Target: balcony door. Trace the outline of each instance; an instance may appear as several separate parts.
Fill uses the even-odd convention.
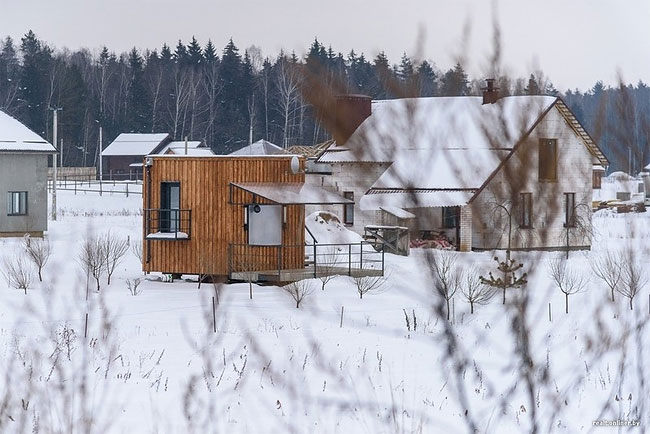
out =
[[[161,182],[161,199],[159,229],[160,232],[178,232],[180,225],[180,182]]]

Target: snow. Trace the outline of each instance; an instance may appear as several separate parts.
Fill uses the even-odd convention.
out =
[[[430,282],[425,250],[413,249],[410,257],[386,254],[387,280],[382,290],[359,299],[352,278],[337,276],[322,290],[319,280],[309,280],[316,288],[299,309],[280,287],[253,285],[252,301],[247,283],[222,286],[212,323],[213,285],[189,279],[166,283],[162,274],[143,276],[137,259],[131,252],[117,268],[109,286],[103,277],[99,294],[91,286],[86,298],[86,279],[77,259],[85,235],[110,231],[133,242],[141,238],[141,197],[58,191],[59,221],[50,221],[47,235],[54,252],[43,273],[44,283],[35,283],[25,294],[0,282],[0,393],[6,406],[0,410],[3,432],[27,432],[38,426],[40,432],[95,432],[100,433],[197,432],[259,433],[276,432],[363,433],[424,432],[465,433],[468,415],[476,420],[480,432],[517,433],[530,431],[531,404],[520,374],[524,364],[516,355],[519,341],[512,334],[513,308],[496,299],[469,315],[469,308],[458,294],[454,298],[450,323],[435,314],[436,294]],[[564,296],[551,285],[544,263],[556,253],[515,253],[529,273],[527,319],[532,360],[527,362],[538,387],[533,404],[541,432],[572,433],[591,431],[593,420],[638,419],[642,427],[650,424],[647,402],[650,347],[647,328],[648,286],[636,298],[633,312],[622,297],[607,303],[607,291],[593,276],[585,292],[570,296],[570,314],[564,314]],[[605,251],[629,246],[647,263],[650,234],[650,213],[617,214],[605,210],[594,213],[595,236],[592,252],[572,252],[568,264],[590,276],[588,258]],[[362,237],[349,231],[332,214],[310,214],[305,221],[317,238],[337,242],[360,242]],[[492,267],[493,251],[460,255],[462,267]],[[0,257],[13,257],[22,239],[0,239]],[[467,359],[465,364],[453,364],[446,338],[448,332],[455,337],[455,347]],[[141,277],[140,296],[130,296],[125,283]],[[466,405],[461,405],[456,384],[464,384]],[[82,430],[86,418],[92,418],[92,426]],[[411,317],[410,330],[406,328],[405,313]],[[417,330],[413,330],[413,313],[417,318]],[[548,320],[549,303],[552,309],[552,321]]]
[[[143,156],[151,153],[164,141],[171,137],[166,133],[122,133],[110,144],[102,152],[102,156]]]
[[[317,243],[326,244],[338,244],[359,243],[364,240],[360,235],[346,228],[341,222],[338,216],[329,212],[319,211],[306,216],[306,226],[316,239]],[[313,244],[313,239],[307,232],[306,239],[308,244]]]
[[[412,219],[416,217],[415,215],[409,212],[402,208],[391,206],[381,206],[380,209],[400,219]]]
[[[255,194],[279,204],[334,204],[353,203],[353,201],[344,198],[338,194],[310,184],[290,182],[266,182],[244,183],[232,183],[232,185]]]
[[[54,147],[48,142],[19,121],[0,109],[0,152],[45,152],[52,153],[56,151]]]
[[[265,140],[260,140],[249,145],[244,147],[229,154],[230,156],[251,155],[259,156],[281,154],[286,154],[284,149],[272,143]]]
[[[190,239],[187,233],[180,231],[176,232],[159,232],[151,233],[146,235],[146,239],[169,239],[174,240],[179,239],[183,240],[184,239]]]

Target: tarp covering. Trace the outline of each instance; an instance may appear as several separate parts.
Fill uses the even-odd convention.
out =
[[[433,190],[431,191],[400,191],[376,193],[370,193],[363,196],[359,201],[360,209],[366,211],[384,209],[388,207],[395,207],[407,209],[417,208],[442,207],[462,206],[467,204],[473,195],[474,191],[461,191]]]
[[[259,196],[279,204],[291,205],[294,204],[351,204],[355,202],[348,200],[337,194],[318,187],[302,183],[272,183],[232,183],[231,185]]]

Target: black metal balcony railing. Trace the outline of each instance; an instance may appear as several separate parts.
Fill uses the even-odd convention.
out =
[[[334,275],[346,275],[355,277],[364,276],[384,276],[384,249],[381,243],[369,243],[364,241],[359,243],[331,244],[320,243],[304,245],[259,246],[244,244],[230,244],[228,251],[228,258],[229,278],[237,280],[271,280],[286,281]]]
[[[191,210],[187,209],[144,209],[145,233],[145,239],[187,240],[191,239]]]

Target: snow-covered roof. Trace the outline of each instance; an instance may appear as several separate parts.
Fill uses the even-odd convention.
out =
[[[400,219],[412,219],[416,217],[415,215],[407,211],[402,208],[391,206],[381,206],[380,209]]]
[[[15,118],[0,110],[0,152],[40,152],[51,153],[56,152],[55,148],[48,142]]]
[[[482,97],[445,97],[413,98],[373,101],[371,114],[352,135],[344,147],[332,146],[320,157],[319,162],[390,162],[398,160],[404,151],[450,149],[512,149],[520,138],[532,127],[534,123],[558,98],[548,96],[515,96],[503,98],[493,104],[482,104]]]
[[[244,147],[229,154],[230,155],[267,155],[284,154],[286,150],[272,143],[265,140],[260,140],[249,145]]]
[[[354,203],[352,200],[346,199],[339,195],[319,187],[303,183],[261,182],[257,183],[232,183],[232,185],[279,204],[339,204]]]
[[[374,162],[393,163],[379,178],[370,189],[453,189],[460,190],[479,189],[488,178],[510,154],[521,138],[531,130],[537,120],[558,100],[555,96],[515,96],[502,98],[494,104],[483,104],[482,97],[447,97],[415,98],[377,101],[373,102],[372,115],[363,122],[344,146],[332,146],[317,161],[323,163],[350,162]]]
[[[473,196],[475,191],[422,190],[409,191],[371,191],[359,200],[359,205],[361,210],[375,210],[384,209],[387,207],[393,207],[409,209],[417,208],[438,207],[449,207],[466,205]]]
[[[214,155],[214,152],[210,148],[198,147],[190,148],[188,145],[187,154],[185,151],[185,147],[184,146],[180,147],[170,147],[165,150],[165,154],[181,155],[196,156],[207,156]]]
[[[165,141],[169,140],[170,135],[166,133],[122,133],[108,146],[102,152],[102,156],[144,156],[152,153]]]
[[[182,148],[184,151],[185,145],[185,141],[171,141],[156,153],[161,154],[167,154],[170,149],[177,148]],[[203,146],[203,142],[199,141],[188,141],[187,144],[188,150],[191,149],[200,148]],[[176,153],[175,151],[171,153]]]

